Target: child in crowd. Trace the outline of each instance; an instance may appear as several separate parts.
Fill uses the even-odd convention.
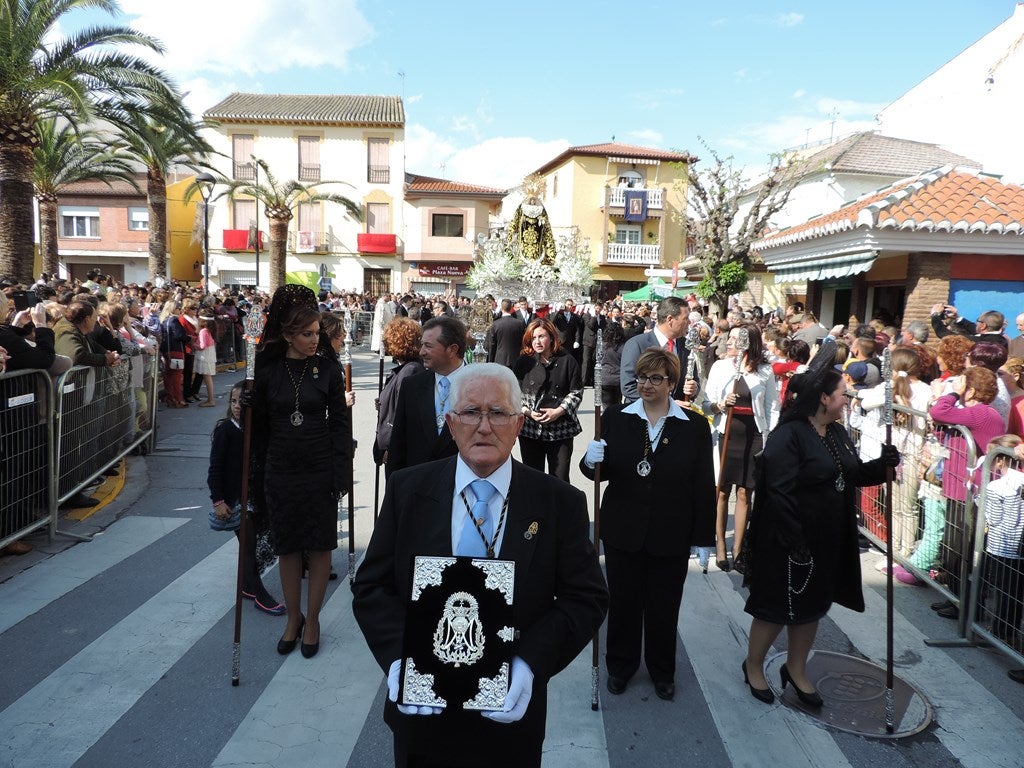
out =
[[[262,581],[256,555],[257,537],[254,524],[248,524],[246,542],[241,542],[240,527],[241,511],[240,506],[243,445],[242,412],[241,399],[245,382],[238,382],[231,388],[227,415],[218,422],[213,431],[208,478],[214,515],[224,530],[233,530],[245,550],[242,597],[253,600],[257,609],[270,615],[277,616],[285,614],[287,608],[268,592]]]
[[[1003,454],[994,458],[991,465],[993,477],[988,486],[985,509],[986,536],[985,541],[985,585],[990,599],[994,598],[992,632],[1000,640],[1012,644],[1019,635],[1021,618],[1024,614],[1024,559],[1021,548],[1024,529],[1024,473],[1011,466],[1012,460]],[[987,445],[987,452],[997,447],[1012,449],[1021,444],[1021,438],[1010,433],[996,438]]]
[[[194,369],[194,374],[197,380],[201,376],[206,388],[207,398],[205,402],[199,403],[200,407],[215,407],[213,378],[216,374],[216,342],[213,334],[215,327],[215,317],[208,315],[202,315],[199,319],[199,331],[197,339]],[[192,388],[198,392],[198,383]]]

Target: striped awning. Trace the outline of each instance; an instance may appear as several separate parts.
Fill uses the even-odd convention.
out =
[[[774,275],[777,282],[817,281],[849,277],[869,270],[877,257],[877,251],[862,251],[824,258],[802,259],[798,262],[784,262],[776,264],[766,264],[770,273]]]

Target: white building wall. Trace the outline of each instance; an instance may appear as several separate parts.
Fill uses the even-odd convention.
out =
[[[321,180],[343,183],[319,185],[317,190],[344,195],[365,208],[365,201],[382,202],[381,192],[391,200],[391,231],[399,236],[399,256],[360,256],[357,250],[357,234],[366,231],[365,221],[357,221],[338,203],[322,202],[322,228],[341,246],[329,253],[295,253],[289,250],[286,271],[317,271],[322,262],[335,277],[335,287],[362,290],[364,268],[389,269],[398,273],[403,233],[406,229],[403,201],[404,167],[404,130],[400,128],[274,125],[252,125],[225,123],[216,129],[207,129],[203,134],[217,153],[211,157],[211,163],[225,178],[233,178],[231,134],[251,134],[255,136],[253,154],[266,163],[280,184],[298,177],[298,135],[321,135],[320,152]],[[220,285],[219,272],[252,272],[256,264],[252,252],[227,252],[223,249],[222,230],[238,228],[231,218],[231,201],[223,196],[211,205],[210,237],[211,286]],[[388,184],[372,184],[367,181],[367,137],[390,137],[390,177]],[[268,258],[265,252],[269,242],[269,229],[264,210],[259,206],[259,226],[264,235],[264,246],[260,254],[259,285],[266,286],[268,278]],[[288,230],[293,239],[298,228],[297,213]],[[260,184],[266,182],[260,170]],[[224,190],[215,188],[215,196]]]
[[[982,161],[985,172],[1002,175],[1004,181],[1020,183],[1024,180],[1024,152],[1020,152],[1021,126],[1024,121],[1024,101],[1021,97],[1024,81],[1024,5],[1018,2],[1011,17],[880,112],[877,117],[882,134],[940,144],[947,149]]]

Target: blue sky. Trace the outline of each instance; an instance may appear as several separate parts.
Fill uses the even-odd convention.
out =
[[[876,113],[1014,13],[1011,0],[862,0],[858,2],[654,2],[525,0],[514,3],[405,0],[179,0],[175,3],[123,0],[124,20],[162,39],[169,50],[161,63],[189,93],[187,102],[197,114],[233,90],[279,93],[376,93],[405,95],[407,119],[407,171],[500,187],[509,186],[568,146],[614,140],[708,156],[700,138],[722,155],[734,155],[738,165],[756,167],[773,151],[873,127]]]

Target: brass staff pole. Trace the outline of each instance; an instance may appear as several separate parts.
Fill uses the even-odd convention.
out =
[[[894,621],[893,544],[892,490],[894,474],[894,467],[886,466],[884,514],[886,533],[886,687],[886,733],[894,733]],[[884,382],[884,402],[883,421],[885,425],[885,442],[887,447],[892,447],[893,401],[893,392],[891,352],[887,345],[883,353],[882,362],[882,374]]]

